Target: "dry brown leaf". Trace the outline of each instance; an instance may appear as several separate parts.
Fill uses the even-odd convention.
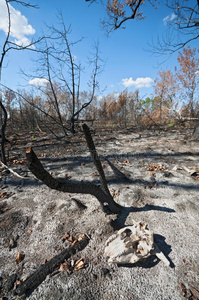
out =
[[[67,239],[69,238],[69,234],[67,232],[61,239],[63,242]]]
[[[58,157],[62,154],[59,152],[55,152],[54,155],[54,157]]]
[[[46,157],[46,153],[41,153],[37,156],[42,157],[46,158],[44,157]]]
[[[42,265],[46,264],[47,263],[47,259],[44,259],[42,263]]]
[[[66,175],[65,173],[64,178],[69,179],[73,177],[67,174]]]
[[[30,229],[26,232],[29,234],[33,233],[32,232],[32,230]]]
[[[42,263],[42,265],[46,264],[50,259],[49,257],[48,259],[44,259]]]
[[[199,170],[197,170],[191,174],[191,176],[197,178],[198,180],[199,176]]]
[[[76,271],[84,267],[86,263],[85,261],[84,263],[84,258],[82,258],[77,261],[75,263],[74,271]]]
[[[78,241],[81,241],[84,237],[85,239],[85,234],[82,235],[82,236],[78,238]]]
[[[192,286],[190,286],[191,293],[195,296],[193,297],[197,297],[195,298],[199,299],[199,291],[197,289]]]
[[[20,280],[16,280],[14,284],[14,286],[13,290],[16,290],[17,286],[21,284],[21,281]],[[1,299],[1,298],[0,297],[0,299]]]
[[[74,240],[73,236],[70,236],[68,239],[69,242],[73,242]]]
[[[113,198],[117,196],[119,196],[120,192],[119,190],[115,191],[117,190],[111,189],[111,191]]]
[[[73,245],[79,241],[76,239],[72,242],[72,246]]]
[[[187,293],[187,290],[184,284],[182,283],[181,282],[180,286],[183,296],[185,297]]]
[[[145,186],[145,188],[147,188],[151,189],[158,186],[157,183],[158,182],[153,182],[155,183],[150,183]]]
[[[91,175],[93,176],[99,176],[98,172],[96,172]]]
[[[128,160],[124,160],[123,163],[130,163],[130,161]]]
[[[151,176],[157,177],[156,176],[154,172],[149,173],[151,172],[147,173]]]
[[[63,250],[63,246],[58,246],[56,249],[56,251],[60,251],[61,250],[62,251]]]
[[[61,264],[59,270],[60,271],[66,271],[70,274],[71,273],[71,269],[70,265],[66,262],[65,262]]]
[[[22,260],[23,260],[25,255],[21,252],[19,252],[15,260],[18,265]]]
[[[0,194],[0,198],[8,198],[13,194],[8,192],[3,192],[1,193]]]
[[[162,167],[164,166],[160,166],[155,164],[150,164],[152,165],[148,165],[146,170],[149,171],[164,171],[166,170]]]
[[[10,207],[5,207],[1,210],[4,212],[10,209],[8,208]]]
[[[14,159],[10,161],[13,163],[11,164],[22,164],[26,163],[26,160],[22,159],[23,160]]]
[[[26,151],[26,153],[30,153],[31,152],[31,148],[28,148]]]

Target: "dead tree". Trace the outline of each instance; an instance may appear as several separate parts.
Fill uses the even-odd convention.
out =
[[[34,8],[38,7],[36,5],[32,5],[25,1],[9,0],[5,0],[5,4],[7,9],[8,21],[8,28],[6,37],[5,41],[1,50],[0,65],[0,84],[1,82],[1,74],[4,60],[7,53],[11,51],[12,50],[16,50],[18,51],[28,49],[26,50],[36,51],[38,51],[33,49],[34,45],[39,43],[44,37],[38,39],[38,40],[30,42],[28,45],[19,45],[16,43],[10,40],[11,30],[11,19],[10,6],[9,2],[15,2],[25,7],[30,8],[28,7]],[[0,89],[0,105],[3,115],[3,121],[1,127],[1,158],[4,164],[6,164],[5,145],[5,134],[7,122],[7,112],[2,100],[2,92]]]
[[[51,68],[50,62],[48,59],[48,70],[47,77],[53,90],[53,85],[52,80],[49,75],[51,71],[56,79],[64,86],[70,96],[71,109],[70,116],[70,129],[72,133],[75,133],[75,127],[74,125],[76,120],[82,111],[83,110],[90,105],[94,98],[96,89],[98,85],[97,80],[97,76],[99,75],[101,67],[99,64],[100,61],[98,45],[95,46],[95,53],[92,58],[89,62],[90,65],[93,65],[93,71],[91,75],[91,79],[89,84],[91,88],[91,92],[88,101],[84,103],[79,108],[80,98],[80,80],[82,68],[81,67],[81,63],[76,62],[75,57],[72,52],[72,46],[82,40],[82,39],[76,42],[70,42],[68,37],[71,31],[70,25],[67,30],[62,14],[60,11],[58,18],[63,28],[58,29],[53,26],[49,28],[51,32],[51,36],[54,39],[47,39],[50,44],[49,51],[49,58],[54,59],[54,65],[58,65],[56,69]],[[59,104],[57,100],[56,108],[58,108]],[[57,94],[53,93],[53,94],[56,101],[56,95]],[[65,101],[67,102],[67,98]]]
[[[122,210],[122,206],[116,203],[110,193],[108,188],[104,172],[94,144],[88,126],[84,123],[83,128],[89,150],[91,154],[92,159],[98,172],[100,177],[100,181],[101,185],[99,186],[93,183],[89,182],[62,182],[59,180],[52,177],[44,168],[34,152],[32,148],[30,148],[26,151],[26,155],[28,163],[28,167],[31,172],[36,176],[36,178],[40,180],[46,185],[50,188],[63,192],[71,193],[88,194],[95,196],[99,201],[102,208],[105,212],[109,211],[109,212],[118,214]]]

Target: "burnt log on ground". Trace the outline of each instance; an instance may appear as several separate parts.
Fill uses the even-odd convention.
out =
[[[43,265],[42,265],[31,275],[22,283],[18,286],[14,293],[20,296],[24,294],[26,294],[30,293],[40,285],[46,278],[46,276],[50,274],[66,260],[77,253],[77,252],[81,251],[87,246],[89,242],[89,238],[88,236],[84,236],[81,240],[76,242],[75,244],[68,248],[63,250],[62,252],[54,257]]]

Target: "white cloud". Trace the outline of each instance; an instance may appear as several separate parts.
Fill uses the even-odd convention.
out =
[[[117,99],[118,98],[120,94],[121,93],[115,92],[114,95]]]
[[[170,15],[169,15],[163,19],[164,24],[166,25],[170,22],[174,20],[177,16],[173,13]]]
[[[103,96],[98,96],[97,98],[99,101],[103,99]]]
[[[14,38],[15,39],[14,41],[16,44],[25,46],[31,43],[27,36],[33,35],[36,31],[35,30],[28,22],[27,18],[23,15],[22,16],[21,12],[12,7],[10,4],[8,4],[10,9],[11,23],[11,29],[10,36]],[[8,16],[6,4],[4,0],[0,0],[0,30],[3,30],[7,36],[8,30]]]
[[[29,80],[29,84],[31,85],[40,86],[46,86],[49,81],[45,78],[35,78],[31,80]]]
[[[143,77],[139,78],[135,79],[137,80],[133,80],[131,76],[128,80],[128,78],[122,79],[122,84],[126,87],[135,86],[133,87],[140,88],[144,87],[148,88],[151,87],[151,83],[153,82],[153,79],[149,77],[141,78]]]

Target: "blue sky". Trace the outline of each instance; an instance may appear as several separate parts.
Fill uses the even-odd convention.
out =
[[[153,91],[153,81],[157,76],[158,70],[167,68],[173,70],[177,62],[177,52],[170,57],[167,55],[158,56],[153,54],[148,44],[152,43],[152,40],[156,41],[158,34],[161,38],[163,32],[167,29],[167,25],[166,20],[172,17],[172,13],[169,9],[162,5],[156,10],[148,4],[144,7],[145,20],[139,21],[131,20],[125,23],[126,29],[119,29],[113,32],[107,37],[101,25],[100,20],[106,16],[104,9],[101,4],[93,4],[89,6],[84,0],[61,0],[59,1],[49,0],[47,1],[33,1],[31,2],[38,5],[40,9],[28,9],[15,4],[12,10],[13,19],[12,24],[13,35],[12,39],[17,41],[35,38],[42,35],[42,31],[46,31],[45,24],[57,26],[57,20],[56,15],[59,9],[62,10],[63,15],[66,26],[72,25],[72,32],[69,37],[69,41],[77,41],[83,37],[85,38],[72,49],[73,55],[85,66],[93,50],[94,43],[99,42],[99,47],[101,54],[101,58],[105,61],[104,70],[98,78],[101,90],[105,89],[104,94],[113,92],[118,93],[122,91],[127,87],[130,92],[139,87],[141,96],[150,95]],[[20,73],[20,68],[28,73],[35,71],[37,55],[27,51],[11,51],[6,57],[2,74],[2,83],[15,90],[21,86],[28,85],[28,80],[23,78]],[[0,0],[0,45],[2,46],[5,39],[6,23],[5,15],[2,8],[5,4],[5,0]],[[90,75],[89,70],[85,68],[81,78],[82,85],[81,90],[88,90],[87,84]],[[99,90],[98,95],[103,95]],[[197,43],[190,45],[197,46]]]

